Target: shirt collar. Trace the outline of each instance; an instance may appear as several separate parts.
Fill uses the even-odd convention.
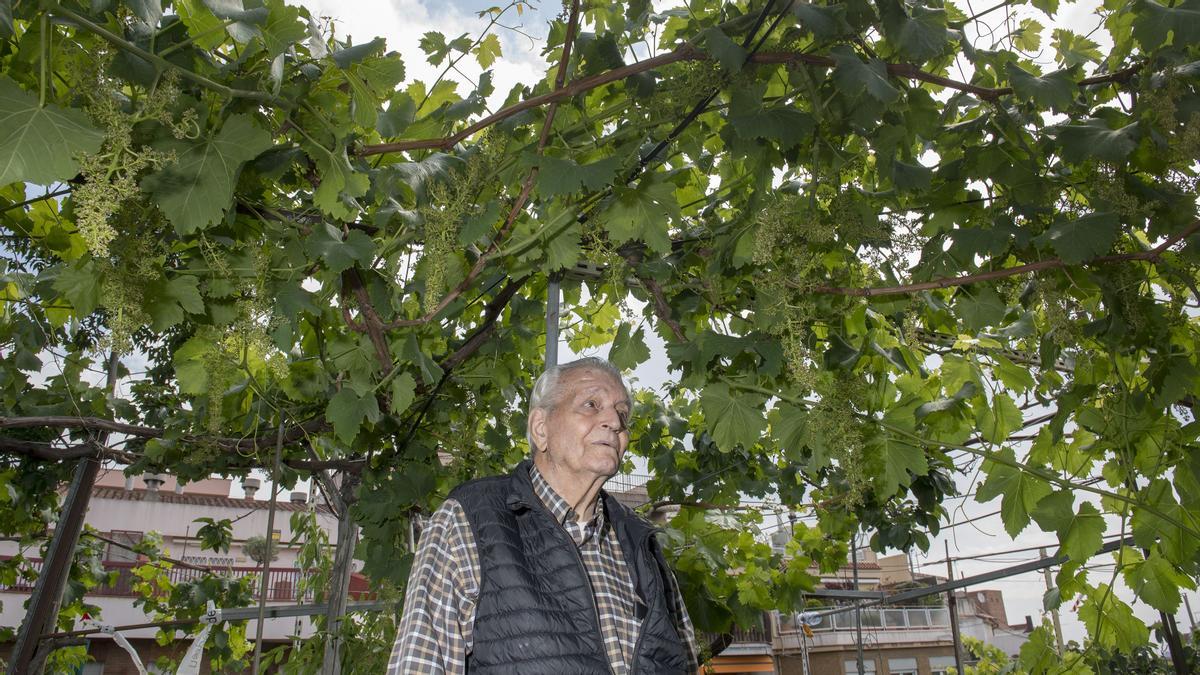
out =
[[[573,524],[577,522],[578,516],[576,512],[550,485],[542,475],[535,464],[531,463],[529,472],[534,492],[560,525]],[[582,525],[587,528],[594,528],[598,531],[603,531],[606,522],[605,509],[598,493],[592,519]]]

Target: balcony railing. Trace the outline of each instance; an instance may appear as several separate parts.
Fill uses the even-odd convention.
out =
[[[105,561],[103,565],[106,572],[116,572],[115,579],[89,590],[88,595],[114,597],[135,597],[134,585],[138,580],[132,570],[143,563],[116,561]],[[285,602],[312,601],[311,590],[302,598],[296,594],[301,571],[294,568],[270,568],[267,572],[267,602]],[[168,579],[175,584],[198,580],[210,572],[226,578],[237,579],[249,576],[259,579],[262,570],[258,567],[232,567],[217,569],[210,571],[176,566],[169,569],[167,573]],[[0,592],[32,593],[35,581],[18,577],[13,584],[0,584]],[[27,559],[25,569],[40,574],[42,561],[38,559]],[[259,583],[253,585],[255,600],[259,597]]]
[[[759,643],[770,644],[772,640],[769,618],[764,613],[757,623],[749,627],[744,628],[735,625],[729,632],[732,636],[732,644]],[[713,633],[706,633],[704,639],[710,644],[717,641],[720,635]]]
[[[863,629],[882,630],[894,629],[899,630],[939,629],[950,625],[948,609],[943,607],[873,607],[860,610]],[[823,617],[820,623],[809,627],[815,632],[841,630],[851,630],[855,628],[855,616],[853,611],[848,610],[843,612]],[[794,632],[800,630],[799,616],[780,614],[780,632]]]

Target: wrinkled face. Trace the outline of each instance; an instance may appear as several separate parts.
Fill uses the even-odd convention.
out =
[[[534,409],[530,417],[530,432],[538,450],[536,458],[540,467],[553,464],[555,472],[589,483],[599,476],[609,477],[616,473],[629,441],[628,422],[630,403],[620,382],[604,371],[583,368],[564,373],[559,383],[557,406],[550,410]]]

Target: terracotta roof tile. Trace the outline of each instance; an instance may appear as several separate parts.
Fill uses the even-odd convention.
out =
[[[180,504],[239,509],[269,509],[269,502],[265,500],[249,499],[240,499],[210,495],[183,493],[179,494],[172,491],[158,491],[156,497],[148,499],[150,491],[143,489],[127,490],[123,488],[101,486],[93,488],[93,498],[129,501],[154,501],[165,504]],[[278,500],[276,508],[280,511],[302,511],[308,508],[308,504],[298,504],[285,500]],[[318,512],[329,514],[331,510],[325,505],[319,503],[316,507]]]

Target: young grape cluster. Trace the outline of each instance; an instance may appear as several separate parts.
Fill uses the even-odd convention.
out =
[[[170,129],[173,135],[180,138],[199,134],[195,111],[188,109],[176,120],[172,109],[180,93],[173,70],[164,74],[157,86],[149,91],[137,107],[122,95],[120,86],[102,73],[108,57],[101,55],[90,80],[95,85],[84,88],[87,112],[106,137],[97,153],[85,153],[78,157],[83,181],[73,192],[73,205],[77,225],[88,249],[96,257],[108,257],[113,239],[117,238],[121,212],[128,207],[138,210],[137,205],[143,201],[138,182],[146,172],[174,161],[173,154],[134,143],[133,132],[135,124],[150,120],[156,121]]]
[[[475,212],[479,193],[504,155],[506,144],[489,133],[479,142],[479,150],[468,159],[464,168],[453,173],[451,180],[432,184],[427,189],[429,200],[419,208],[424,221],[425,240],[422,256],[426,263],[423,310],[428,313],[435,309],[446,292],[446,270],[455,253],[459,231],[464,220]]]

